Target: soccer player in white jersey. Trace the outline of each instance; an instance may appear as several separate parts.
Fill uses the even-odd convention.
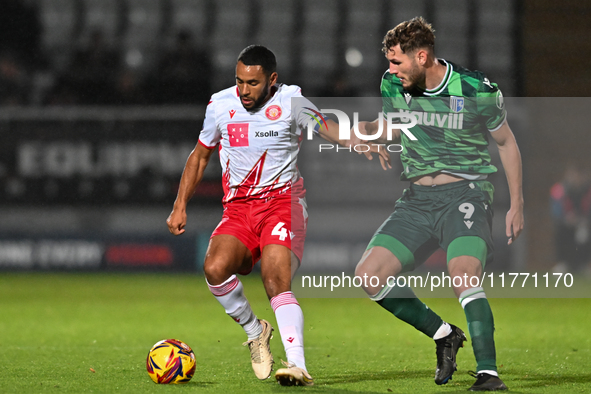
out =
[[[304,131],[311,117],[304,113],[316,108],[309,101],[307,107],[292,108],[291,97],[302,97],[299,86],[277,84],[276,60],[272,52],[263,46],[249,46],[239,54],[236,69],[236,85],[213,95],[207,107],[204,125],[195,148],[188,158],[181,180],[177,198],[167,222],[170,232],[176,235],[182,234],[187,220],[186,205],[200,181],[211,155],[218,144],[223,174],[224,210],[223,218],[212,234],[204,263],[204,270],[209,289],[225,309],[227,314],[243,327],[247,335],[253,370],[260,380],[269,378],[273,368],[273,359],[269,345],[273,329],[267,321],[257,318],[243,292],[243,287],[236,274],[248,274],[260,258],[262,280],[276,318],[280,334],[287,356],[285,367],[276,372],[276,379],[282,385],[313,385],[313,380],[306,369],[303,344],[303,313],[291,290],[291,280],[301,261],[306,230],[307,216],[303,181],[295,163]],[[331,142],[349,146],[360,142],[355,140],[342,141],[338,139],[338,124],[328,120],[327,126],[315,128],[318,134]],[[388,154],[378,150],[381,160]]]

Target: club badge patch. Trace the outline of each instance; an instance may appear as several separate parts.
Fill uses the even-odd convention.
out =
[[[450,107],[452,111],[457,113],[462,111],[464,107],[464,98],[462,97],[451,96],[450,99]]]
[[[265,112],[266,117],[271,120],[276,120],[280,118],[282,114],[282,112],[281,108],[277,105],[272,105],[267,108]]]

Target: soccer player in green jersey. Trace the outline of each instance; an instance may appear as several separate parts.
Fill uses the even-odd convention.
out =
[[[448,382],[456,369],[456,354],[467,338],[462,330],[446,322],[417,298],[408,286],[399,287],[391,278],[422,264],[439,246],[446,251],[449,276],[463,280],[450,282],[464,310],[477,364],[476,382],[471,386],[470,391],[490,391],[508,389],[497,374],[493,316],[484,290],[463,278],[481,277],[486,263],[491,261],[493,249],[491,233],[493,186],[486,180],[487,174],[496,172],[487,149],[489,137],[496,141],[509,186],[511,205],[506,217],[506,233],[509,245],[520,235],[524,225],[521,156],[513,134],[507,122],[503,98],[496,84],[492,83],[480,72],[474,72],[434,56],[434,30],[421,16],[400,24],[388,32],[383,41],[383,50],[389,63],[389,70],[384,74],[381,86],[384,113],[401,112],[414,117],[417,124],[403,133],[395,129],[388,140],[382,137],[371,142],[402,144],[404,148],[401,154],[403,169],[401,179],[410,181],[410,185],[396,203],[394,211],[375,233],[356,269],[356,275],[378,276],[379,285],[363,287],[371,299],[396,316],[435,340],[437,360],[435,382],[440,385]],[[359,128],[362,133],[371,135],[387,129],[387,121],[380,118],[373,122],[360,122]]]

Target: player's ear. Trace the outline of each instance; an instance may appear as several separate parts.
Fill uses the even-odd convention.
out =
[[[415,56],[419,65],[424,66],[426,63],[428,58],[428,54],[426,50],[422,49],[418,50]]]
[[[269,85],[272,86],[277,82],[278,76],[277,72],[273,72],[269,77]]]

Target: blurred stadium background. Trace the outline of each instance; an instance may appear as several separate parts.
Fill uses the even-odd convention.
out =
[[[565,1],[559,6],[548,0],[416,0],[301,0],[3,0],[0,24],[0,268],[7,270],[177,270],[198,271],[209,236],[221,216],[221,173],[214,158],[192,203],[186,235],[176,238],[169,235],[164,222],[172,206],[184,161],[196,142],[210,94],[233,84],[235,60],[240,50],[252,43],[265,44],[277,54],[281,82],[301,85],[306,96],[379,96],[379,78],[387,67],[380,51],[383,34],[401,21],[422,14],[437,29],[437,55],[468,67],[482,70],[500,86],[508,100],[510,120],[524,157],[527,228],[523,239],[510,249],[504,246],[504,215],[508,207],[508,194],[503,174],[492,177],[497,188],[495,234],[498,245],[496,269],[548,270],[554,262],[549,201],[549,187],[559,179],[568,161],[589,168],[586,111],[591,78],[585,69],[591,54],[591,41],[582,39],[591,33],[585,17],[591,10],[589,2]],[[353,155],[312,155],[317,149],[312,142],[304,147],[299,163],[309,191],[310,219],[306,256],[309,270],[352,270],[366,242],[390,210],[404,185],[397,181],[399,169],[384,175],[375,164]],[[571,111],[566,119],[556,119],[556,105]],[[431,264],[442,266],[436,255]]]

